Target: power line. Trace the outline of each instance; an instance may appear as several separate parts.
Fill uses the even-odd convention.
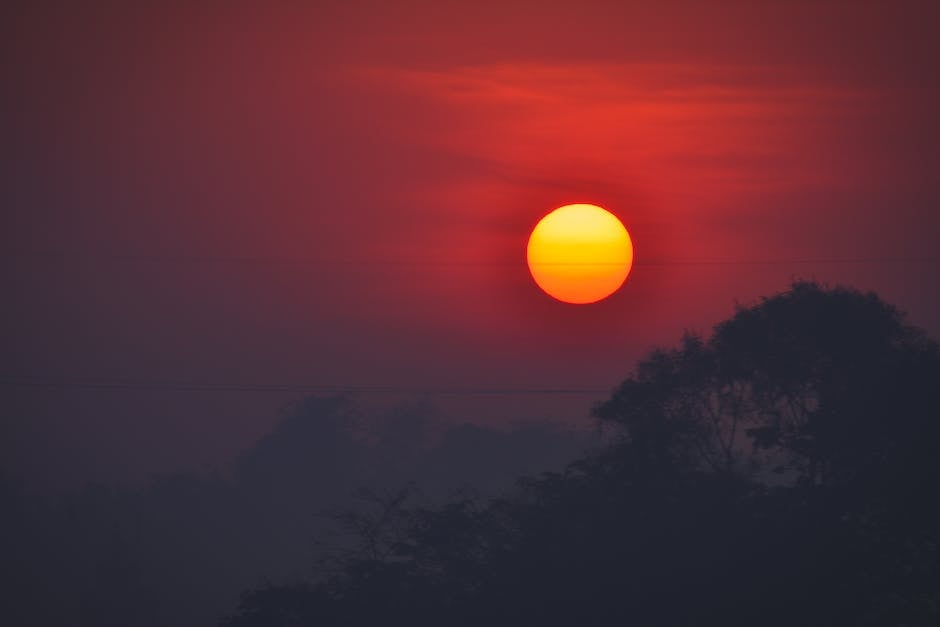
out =
[[[248,383],[152,380],[142,379],[105,379],[10,375],[0,376],[0,386],[12,387],[99,390],[125,390],[148,391],[275,393],[368,394],[400,394],[444,396],[553,395],[585,396],[590,395],[609,394],[612,390],[597,388],[518,388],[496,387],[445,387],[374,385],[323,385],[284,383]]]

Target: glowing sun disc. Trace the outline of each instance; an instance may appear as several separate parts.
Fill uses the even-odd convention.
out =
[[[600,301],[617,291],[627,278],[633,264],[633,245],[627,230],[618,218],[603,208],[590,204],[570,204],[558,208],[543,217],[532,230],[527,247],[527,261],[530,272],[537,285],[549,295],[563,302],[575,304],[585,304]]]

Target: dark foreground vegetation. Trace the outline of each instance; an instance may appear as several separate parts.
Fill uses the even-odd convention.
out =
[[[589,433],[573,433],[539,423],[500,430],[480,426],[440,424],[429,410],[413,405],[364,409],[361,401],[339,398],[309,398],[288,407],[278,427],[242,453],[231,468],[158,477],[140,486],[93,485],[76,492],[53,496],[0,476],[0,627],[196,627],[214,625],[236,606],[241,590],[262,584],[316,577],[321,556],[352,545],[354,538],[333,523],[332,513],[375,502],[379,496],[409,485],[412,502],[441,503],[458,487],[481,494],[498,494],[518,476],[563,466],[590,444]]]
[[[798,282],[789,291],[740,310],[706,339],[688,335],[677,349],[653,352],[595,413],[597,420],[619,434],[614,444],[572,463],[563,471],[520,480],[517,492],[499,499],[459,497],[440,507],[411,505],[406,490],[374,499],[372,508],[338,518],[359,542],[322,563],[319,575],[297,584],[264,586],[245,594],[236,613],[222,623],[227,627],[426,625],[430,626],[549,625],[931,626],[940,624],[940,363],[937,346],[874,295]]]

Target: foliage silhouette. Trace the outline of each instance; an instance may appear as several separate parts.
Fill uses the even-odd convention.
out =
[[[617,430],[614,443],[569,465],[563,472],[523,478],[515,495],[489,500],[463,496],[442,507],[410,506],[401,497],[381,504],[395,529],[383,537],[372,525],[359,553],[347,555],[340,569],[325,579],[288,586],[269,586],[244,594],[237,613],[221,623],[226,627],[321,625],[604,625],[934,625],[940,623],[940,517],[935,496],[940,472],[940,361],[935,343],[903,322],[902,314],[873,295],[798,281],[787,291],[736,312],[706,339],[688,333],[677,349],[653,351],[595,412],[596,420]]]
[[[494,493],[521,473],[559,466],[581,452],[588,440],[545,426],[502,431],[480,427],[436,425],[427,409],[403,406],[363,408],[349,398],[306,398],[287,408],[278,427],[245,451],[228,472],[163,476],[137,487],[96,486],[56,498],[25,492],[14,479],[0,473],[0,553],[0,580],[8,583],[0,595],[0,623],[21,627],[131,625],[138,627],[184,627],[213,624],[236,604],[240,591],[266,580],[279,582],[311,577],[322,572],[322,555],[344,557],[324,565],[341,570],[361,537],[339,532],[323,512],[353,507],[352,495],[365,485],[376,495],[395,494],[400,486],[415,484],[425,502],[441,501],[452,485],[469,484],[485,493]]]

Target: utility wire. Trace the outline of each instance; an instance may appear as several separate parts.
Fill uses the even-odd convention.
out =
[[[153,380],[143,379],[107,379],[6,375],[1,375],[0,386],[28,388],[44,388],[102,390],[174,391],[187,392],[206,391],[210,392],[309,393],[390,394],[467,396],[528,395],[594,395],[610,393],[611,389],[591,388],[518,388],[496,387],[442,387],[371,385],[319,385],[280,383],[245,383]]]

